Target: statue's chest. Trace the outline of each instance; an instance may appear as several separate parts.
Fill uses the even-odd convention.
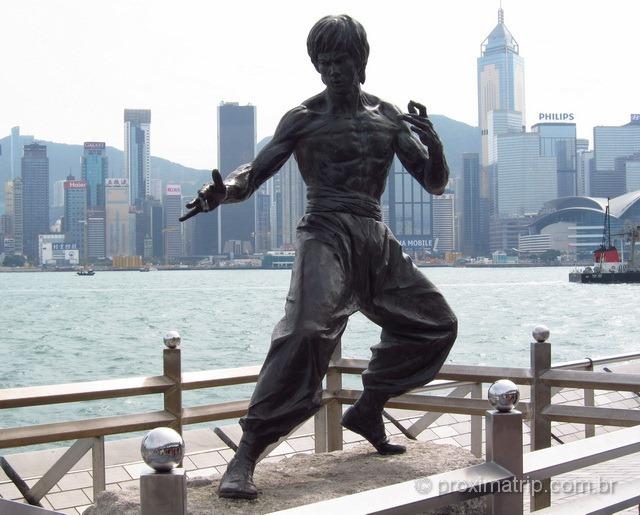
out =
[[[327,121],[311,134],[308,143],[314,147],[314,153],[319,153],[329,156],[334,156],[339,159],[346,159],[370,156],[376,157],[384,155],[390,152],[394,133],[390,123],[383,118],[370,116],[346,117],[340,117],[336,116]]]

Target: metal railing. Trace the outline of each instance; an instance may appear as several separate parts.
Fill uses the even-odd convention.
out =
[[[0,458],[0,464],[28,502],[37,505],[50,488],[91,449],[94,493],[105,490],[104,437],[167,426],[180,431],[186,425],[239,418],[247,412],[249,400],[190,406],[183,406],[182,391],[255,383],[261,366],[189,372],[181,372],[180,336],[173,331],[166,335],[163,356],[163,375],[66,384],[4,389],[0,391],[0,409],[34,406],[155,394],[163,394],[164,410],[106,417],[0,429],[0,449],[62,441],[77,440],[51,469],[31,488],[16,474],[7,460]],[[591,371],[595,365],[640,359],[640,353],[631,353],[595,359],[585,359],[551,366],[548,331],[537,327],[533,336],[538,340],[531,344],[531,368],[495,367],[450,364],[444,366],[431,384],[414,392],[391,399],[386,407],[425,412],[406,432],[416,437],[444,413],[471,415],[471,450],[477,457],[482,455],[482,421],[488,402],[482,398],[482,384],[504,379],[531,387],[530,400],[519,405],[523,418],[531,421],[531,450],[540,450],[551,446],[551,421],[564,421],[585,424],[585,437],[594,435],[594,424],[628,426],[640,424],[640,411],[594,407],[593,390],[640,391],[640,375]],[[343,358],[338,347],[328,370],[322,408],[316,416],[314,425],[316,452],[342,449],[342,429],[340,421],[344,404],[353,404],[362,392],[343,388],[343,374],[361,374],[367,367],[368,360]],[[551,404],[553,388],[580,388],[585,390],[584,406],[568,406]],[[537,493],[532,499],[532,508],[549,506],[550,497]],[[448,395],[433,395],[438,390],[446,390]]]

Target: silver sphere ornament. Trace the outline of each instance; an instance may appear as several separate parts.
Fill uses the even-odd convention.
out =
[[[173,330],[166,333],[163,339],[166,347],[173,349],[179,347],[181,343],[181,337],[178,331]]]
[[[538,342],[542,343],[547,341],[550,335],[550,332],[548,327],[544,325],[539,325],[533,328],[532,334],[533,338]]]
[[[509,412],[517,405],[520,395],[517,385],[509,380],[503,379],[495,382],[488,388],[488,399],[493,408],[500,412]]]
[[[184,453],[184,442],[180,434],[168,427],[160,427],[149,431],[142,441],[141,446],[141,454],[144,461],[150,467],[159,472],[167,472],[177,467],[183,459]]]

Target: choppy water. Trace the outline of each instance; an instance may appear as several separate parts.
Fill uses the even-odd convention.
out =
[[[290,271],[251,270],[247,271],[101,272],[92,277],[80,277],[72,273],[0,273],[0,341],[3,357],[0,372],[0,388],[162,374],[162,336],[167,330],[176,329],[182,334],[183,370],[188,371],[258,364],[264,359],[273,326],[282,315]],[[480,269],[422,269],[443,292],[460,320],[459,336],[448,362],[483,365],[528,366],[530,332],[538,322],[550,327],[554,362],[640,350],[640,285],[584,285],[568,283],[568,268]],[[0,411],[0,427],[5,427],[139,411],[161,409],[161,396],[142,397]],[[351,320],[343,340],[343,356],[368,357],[368,347],[377,342],[379,329],[357,313]],[[185,404],[207,403],[248,397],[252,386],[244,386],[186,393]]]

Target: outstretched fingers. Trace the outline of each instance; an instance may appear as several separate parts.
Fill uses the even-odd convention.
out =
[[[427,117],[427,113],[426,108],[425,106],[419,103],[412,100],[410,100],[408,104],[408,109],[409,113],[423,117]]]

